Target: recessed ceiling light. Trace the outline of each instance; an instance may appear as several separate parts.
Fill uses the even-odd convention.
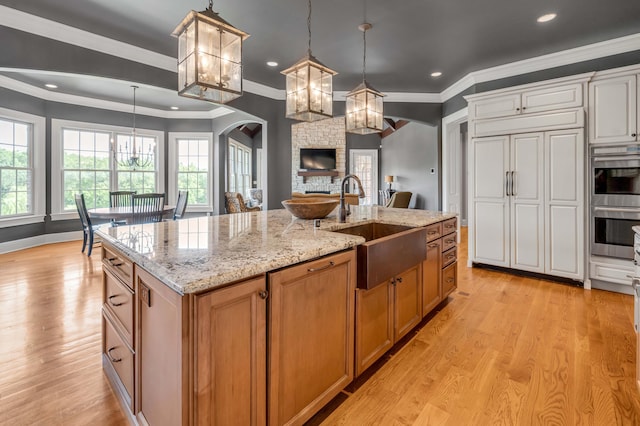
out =
[[[547,14],[540,16],[537,20],[537,22],[541,23],[548,22],[556,18],[557,15],[554,13],[549,13],[551,14]]]
[[[58,87],[57,85],[49,83],[45,84],[45,87],[52,89],[57,89]]]
[[[435,77],[433,78],[440,77],[442,74],[442,72],[438,71],[431,73],[431,77]]]
[[[171,106],[170,109],[173,110],[179,110],[179,107],[175,106]]]
[[[267,65],[271,67],[275,67],[278,66],[278,63],[274,61],[270,61],[266,62]]]

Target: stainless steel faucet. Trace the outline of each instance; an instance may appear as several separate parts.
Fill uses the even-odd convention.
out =
[[[341,183],[340,201],[339,208],[339,223],[346,223],[346,218],[350,213],[350,209],[349,205],[345,202],[345,194],[347,181],[351,178],[357,183],[359,192],[359,198],[365,198],[365,193],[363,189],[362,184],[360,180],[357,176],[353,174],[349,174],[344,177]]]

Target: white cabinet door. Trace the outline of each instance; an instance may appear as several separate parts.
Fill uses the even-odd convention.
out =
[[[510,203],[510,227],[511,267],[517,269],[540,273],[544,273],[544,133],[531,133],[511,136],[511,142]]]
[[[503,95],[484,99],[482,99],[472,103],[470,113],[470,119],[482,119],[508,116],[518,114],[520,113],[521,103],[521,96],[518,92],[514,94]]]
[[[559,86],[540,88],[526,91],[522,93],[522,113],[528,113],[539,112],[562,109],[579,107],[583,106],[583,83],[576,83]]]
[[[582,130],[572,130],[549,132],[545,134],[545,150],[547,183],[545,194],[546,222],[545,273],[580,280],[584,279],[584,219],[585,215],[584,206],[584,136]]]
[[[472,169],[471,173],[474,179],[472,191],[473,237],[473,246],[470,252],[472,261],[499,266],[509,267],[509,206],[509,202],[506,192],[506,176],[509,169],[509,136],[491,137],[472,139]]]
[[[595,143],[620,142],[631,142],[637,140],[637,122],[638,118],[637,105],[637,79],[636,75],[625,76],[593,81],[589,87],[589,120],[590,142]]]

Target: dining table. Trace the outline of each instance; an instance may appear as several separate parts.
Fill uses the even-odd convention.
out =
[[[110,207],[87,209],[90,219],[100,220],[121,221],[125,221],[132,218],[137,214],[133,212],[131,206],[120,206],[118,207]],[[175,208],[173,205],[165,205],[162,210],[164,218],[170,218]],[[148,211],[140,214],[148,215]]]

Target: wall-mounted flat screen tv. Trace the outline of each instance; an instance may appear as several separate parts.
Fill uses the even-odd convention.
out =
[[[322,149],[300,148],[300,169],[313,170],[336,170],[336,149]]]

